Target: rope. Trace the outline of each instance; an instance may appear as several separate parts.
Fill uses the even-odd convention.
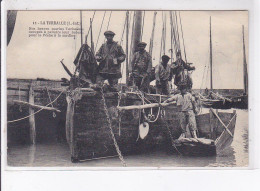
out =
[[[184,40],[183,33],[182,24],[181,20],[180,11],[179,12],[179,17],[181,29],[181,32],[183,41],[183,45],[185,58],[186,64],[187,62],[186,53]]]
[[[135,24],[134,20],[135,22],[136,13],[135,11],[133,16],[132,31],[131,37],[130,50],[130,58],[132,58],[133,53],[134,55],[133,48],[133,46],[132,48],[133,44],[133,40],[134,32]],[[131,64],[131,59],[130,62]]]
[[[144,27],[145,15],[145,11],[142,12],[144,12],[142,24],[141,36],[141,40],[142,42],[143,32]]]
[[[162,120],[165,122],[168,132],[170,136],[171,142],[172,147],[176,150],[179,155],[183,155],[181,153],[177,148],[174,142],[174,140],[172,134],[168,125],[168,122],[166,120]],[[163,113],[162,111],[162,117],[165,117]]]
[[[205,64],[203,74],[201,85],[200,90],[202,89],[203,83],[204,81],[206,83],[207,82],[207,74],[205,77],[206,72],[207,72],[208,75],[208,71],[209,65],[208,64],[207,57],[205,57],[206,59],[205,60]],[[207,56],[209,52],[209,51],[208,49]],[[206,78],[205,80],[204,78],[205,78]],[[206,85],[205,83],[205,87]]]
[[[112,13],[112,12],[111,10],[109,17],[108,24],[106,29],[107,31],[110,24],[110,21]]]
[[[24,119],[29,118],[29,117],[34,115],[38,113],[44,109],[43,107],[42,109],[40,109],[37,111],[29,115],[22,118],[10,121],[7,121],[7,123],[11,123],[23,120]],[[58,98],[55,98],[52,102],[48,103],[45,107],[49,106],[50,105],[56,101],[62,94],[63,93],[65,92],[63,91],[56,97]]]
[[[179,50],[181,51],[180,45],[179,34],[178,23],[176,11],[174,12],[175,16],[176,24],[176,29],[177,35],[176,33],[178,45]]]
[[[172,36],[173,34],[172,42],[174,45],[175,50],[175,54],[177,54],[178,46],[176,40],[176,33],[175,35],[176,31],[175,33],[174,23],[172,11],[170,11],[170,18],[171,22]]]
[[[149,123],[153,123],[157,121],[158,120],[161,109],[160,102],[161,104],[161,96],[160,94],[160,99],[158,112],[155,119],[154,120],[150,120],[147,116],[146,118],[145,112],[146,111],[142,111],[144,112],[144,115],[147,120]]]
[[[100,35],[103,25],[104,20],[106,13],[106,12],[105,10],[102,21],[99,32],[98,37],[96,43],[94,52],[96,52],[97,45],[99,40]]]
[[[154,34],[155,29],[156,19],[157,12],[155,10],[153,20],[153,26],[151,35],[149,49],[149,53],[151,56],[152,57],[153,48]]]
[[[96,11],[94,11],[93,15],[91,20],[92,22],[93,23],[95,16]],[[91,29],[91,27],[90,25],[88,32],[86,36],[86,40],[88,36]]]
[[[127,19],[127,17],[125,17],[125,21],[122,33],[120,41],[120,45],[122,45],[124,33],[125,31],[127,21],[126,23]]]
[[[163,43],[164,39],[163,41],[164,37],[164,29],[165,31],[164,26],[164,19],[163,15],[164,15],[162,11],[162,26],[163,26],[162,30],[161,43],[160,51],[160,55],[159,59],[161,60],[162,51],[163,47]]]
[[[120,159],[122,164],[125,168],[126,164],[126,162],[125,162],[122,154],[120,150],[114,134],[113,132],[111,120],[109,115],[108,110],[106,103],[104,94],[103,89],[103,87],[101,87],[101,91],[100,91],[102,96],[103,106],[104,104],[104,109],[106,116],[108,124],[110,131],[114,144],[115,147],[118,154],[119,158]]]
[[[127,22],[127,12],[126,14],[125,21],[123,31],[121,36],[120,45],[121,47],[123,40],[123,38],[126,26]],[[124,68],[125,64],[123,64],[121,71],[121,73],[124,73]],[[122,76],[120,79],[120,83],[119,81],[120,85],[122,81]],[[122,85],[121,87],[121,92],[122,90]],[[127,57],[126,59],[128,59]]]
[[[47,86],[46,89],[49,99],[50,102],[52,102],[49,92]],[[53,110],[53,116],[55,119],[56,115],[55,112]],[[51,104],[52,108],[54,108],[53,104]]]

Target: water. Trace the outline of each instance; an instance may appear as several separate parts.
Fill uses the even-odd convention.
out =
[[[221,153],[214,157],[190,157],[180,156],[164,153],[166,152],[156,152],[148,154],[129,156],[124,157],[128,167],[243,167],[248,166],[248,112],[245,110],[237,110],[237,120],[233,143]],[[74,166],[83,167],[120,167],[121,163],[118,157],[103,159],[88,161],[77,163],[72,163],[70,160],[70,152],[67,144],[55,143],[50,143],[48,144],[38,144],[35,146],[12,146],[8,148],[8,165],[18,167],[70,167]]]

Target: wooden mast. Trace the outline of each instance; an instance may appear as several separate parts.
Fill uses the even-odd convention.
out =
[[[93,36],[92,23],[93,22],[91,18],[90,19],[90,27],[91,41],[91,48],[94,53],[94,49]]]
[[[150,42],[149,49],[149,53],[152,57],[153,48],[153,44],[154,34],[155,29],[156,19],[157,12],[155,10],[153,20],[153,26]]]
[[[245,48],[244,35],[244,25],[242,26],[243,42],[243,67],[244,83],[244,92],[247,96],[248,92],[248,78],[247,69],[246,54]]]
[[[129,37],[129,11],[127,11],[126,16],[126,85],[129,86],[129,80],[130,82],[129,77],[129,60],[128,55],[129,55],[128,51],[129,53],[128,49],[128,45],[129,41],[128,43]]]
[[[142,26],[142,11],[135,11],[135,16],[133,32],[134,36],[133,34],[133,42],[132,51],[133,53],[137,51],[138,50],[137,47],[138,44],[141,40]]]
[[[212,77],[213,73],[213,69],[212,66],[213,68],[212,61],[212,44],[211,29],[211,16],[210,19],[210,89],[213,90],[213,75]]]
[[[83,34],[82,21],[82,11],[80,11],[80,20],[81,34],[81,47],[83,43]]]

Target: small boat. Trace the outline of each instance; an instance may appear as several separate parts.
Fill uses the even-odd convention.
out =
[[[198,138],[196,139],[190,137],[188,138],[184,138],[176,140],[175,143],[176,147],[180,153],[184,155],[195,156],[213,156],[217,154],[222,152],[225,148],[231,145],[233,138],[235,128],[236,118],[236,112],[230,113],[229,114],[225,113],[217,112],[210,108],[210,113],[200,115],[196,116],[198,131]]]

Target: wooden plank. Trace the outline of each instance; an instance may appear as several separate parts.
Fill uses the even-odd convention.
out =
[[[219,117],[215,111],[211,108],[210,110],[211,110],[213,114],[217,117],[219,121],[223,126],[231,137],[233,137],[233,136],[229,129],[228,128]]]
[[[124,106],[118,106],[117,109],[120,110],[127,110],[140,109],[138,110],[144,109],[157,107],[161,106],[164,107],[177,103],[175,102],[172,102],[168,103],[160,103],[162,104],[156,103],[142,105],[138,105]]]
[[[32,107],[29,107],[29,112],[30,118],[29,116],[30,132],[30,140],[33,145],[35,145],[36,141],[36,135],[35,120],[34,110]],[[30,87],[29,96],[29,102],[30,104],[34,104],[34,92],[32,86]]]
[[[22,101],[16,100],[14,100],[14,103],[25,105],[26,105],[34,109],[42,109],[51,111],[62,112],[60,110],[56,109],[57,108],[43,106],[37,105],[30,103]]]
[[[226,147],[230,146],[233,140],[233,137],[230,136],[228,132],[224,129],[222,133],[215,142],[216,148],[217,148],[217,152],[219,152],[226,148]],[[228,125],[229,130],[232,132],[234,132],[235,128],[236,120],[237,115],[235,113],[234,115],[230,121]]]

